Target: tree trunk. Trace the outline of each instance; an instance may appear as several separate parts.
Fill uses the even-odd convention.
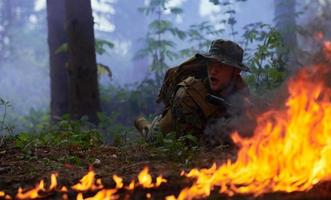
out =
[[[275,8],[275,17],[276,27],[277,29],[281,34],[284,40],[285,47],[288,51],[287,53],[288,57],[285,57],[285,61],[290,68],[290,70],[291,70],[296,67],[296,52],[295,54],[298,44],[297,40],[296,27],[296,10],[295,8],[296,4],[296,0],[274,0]]]
[[[50,66],[51,100],[51,119],[54,121],[58,119],[65,114],[69,112],[69,86],[68,73],[66,68],[66,64],[68,60],[66,52],[60,52],[56,53],[56,50],[62,45],[67,42],[65,30],[64,0],[47,0],[47,9],[48,31],[49,57]]]
[[[90,122],[94,123],[98,122],[97,114],[100,110],[99,93],[97,75],[97,70],[95,50],[95,43],[92,12],[91,4],[90,0],[65,0],[66,28],[68,39],[69,60],[68,64],[69,74],[69,89],[70,93],[69,102],[70,108],[69,106],[71,117],[74,119],[79,119],[84,116],[87,116]]]

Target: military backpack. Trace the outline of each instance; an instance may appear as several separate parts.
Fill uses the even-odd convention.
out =
[[[157,103],[161,103],[162,102],[167,106],[171,105],[171,103],[172,99],[175,94],[178,84],[187,78],[191,76],[198,79],[203,79],[207,77],[206,63],[206,59],[204,59],[200,57],[193,56],[193,57],[175,67],[168,69],[166,73],[158,96]]]

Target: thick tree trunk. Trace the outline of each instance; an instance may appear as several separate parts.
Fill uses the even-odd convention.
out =
[[[60,52],[56,53],[56,50],[62,45],[67,42],[65,29],[64,0],[47,0],[47,8],[48,30],[49,57],[50,66],[51,100],[51,119],[55,120],[67,113],[69,113],[69,85],[68,72],[66,68],[66,64],[68,60],[66,52]]]
[[[297,40],[296,27],[296,10],[295,8],[296,4],[296,0],[274,0],[275,8],[275,17],[276,27],[277,29],[281,34],[284,40],[285,47],[288,49],[288,55],[285,59],[286,62],[291,69],[296,68],[297,63],[296,62],[296,51],[298,44]]]
[[[90,0],[65,0],[66,18],[66,28],[68,39],[69,61],[68,66],[69,70],[70,94],[70,113],[72,118],[79,119],[84,116],[87,116],[90,122],[97,123],[98,119],[97,114],[100,110],[99,93],[97,75],[97,70],[95,50],[95,42],[93,25],[94,25]]]

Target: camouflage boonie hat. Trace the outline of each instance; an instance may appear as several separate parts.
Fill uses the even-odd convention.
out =
[[[197,57],[201,57],[209,59],[213,59],[216,60],[221,63],[232,66],[239,69],[243,71],[250,71],[248,67],[242,63],[243,59],[243,49],[237,44],[235,42],[219,39],[212,41],[212,42],[208,53],[200,53],[196,54]]]

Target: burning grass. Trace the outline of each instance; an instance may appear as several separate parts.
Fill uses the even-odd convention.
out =
[[[220,165],[215,164],[208,168],[195,168],[180,174],[192,181],[189,187],[180,187],[175,194],[169,192],[161,197],[170,200],[182,200],[207,198],[215,192],[226,196],[245,195],[260,197],[269,193],[285,193],[306,192],[325,182],[331,181],[331,89],[326,85],[331,76],[331,66],[317,65],[313,67],[301,69],[289,82],[288,87],[289,97],[283,107],[269,110],[258,117],[254,135],[250,138],[243,138],[235,131],[231,136],[235,144],[240,147],[236,161],[229,160]],[[113,187],[106,187],[101,179],[96,177],[95,171],[91,170],[77,183],[69,187],[58,184],[56,174],[51,175],[49,186],[46,186],[45,181],[40,181],[34,188],[26,190],[19,188],[15,196],[18,199],[28,199],[45,198],[55,194],[61,194],[61,198],[66,199],[73,197],[77,199],[128,199],[135,198],[135,191],[143,190],[138,199],[161,199],[154,196],[155,191],[162,191],[164,185],[171,185],[170,181],[160,176],[154,178],[149,174],[149,170],[146,166],[135,178],[128,182],[121,177],[116,175],[112,176]],[[0,192],[0,197],[9,199],[13,198],[4,192]],[[328,56],[329,43],[325,43],[325,51]],[[327,195],[331,196],[330,187]]]

